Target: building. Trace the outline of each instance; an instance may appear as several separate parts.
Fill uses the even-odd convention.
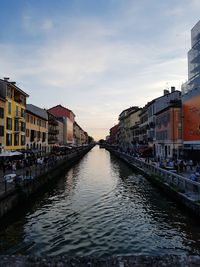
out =
[[[48,116],[47,111],[41,108],[31,104],[27,104],[26,111],[26,148],[36,150],[42,154],[44,154],[48,152]]]
[[[200,152],[200,21],[191,29],[191,48],[188,54],[188,80],[182,87],[182,96],[183,118],[183,152],[185,157],[192,159],[199,162]]]
[[[122,111],[119,116],[119,145],[122,149],[126,150],[130,145],[130,143],[132,139],[130,128],[131,127],[130,122],[130,115],[135,112],[138,111],[139,108],[136,106],[132,106],[134,107],[131,107]]]
[[[59,132],[58,126],[58,122],[55,116],[49,112],[47,112],[48,116],[48,152],[51,152],[53,148],[59,144],[58,138]]]
[[[86,141],[88,137],[84,134],[87,133],[79,126],[77,122],[74,122],[74,144],[77,145],[82,145],[86,143],[88,141]]]
[[[176,101],[171,100],[167,107],[163,109],[156,113],[156,118],[155,133],[156,137],[155,142],[155,149],[157,158],[163,159],[172,158],[179,158],[179,152],[182,147],[182,109],[181,100],[174,100]]]
[[[113,145],[117,145],[118,143],[119,126],[119,124],[116,125],[111,128],[110,129],[110,134],[109,143]]]
[[[89,137],[87,132],[85,131],[83,131],[83,136],[82,134],[83,142],[82,140],[83,144],[88,144],[88,137]]]
[[[64,133],[65,125],[63,121],[62,120],[58,120],[57,118],[58,127],[57,125],[58,131],[58,137],[57,135],[58,141],[58,145],[62,145],[66,144],[66,137]]]
[[[48,112],[49,112],[55,116],[57,120],[61,121],[63,123],[64,127],[63,131],[64,133],[64,141],[63,139],[64,144],[73,144],[74,140],[74,135],[73,137],[74,131],[73,126],[74,128],[75,115],[72,111],[66,108],[61,105],[58,105],[56,106],[49,109],[48,108]]]
[[[156,116],[155,114],[161,111],[169,106],[171,106],[171,101],[178,101],[178,103],[181,99],[181,92],[174,87],[173,88],[172,86],[170,91],[165,89],[163,92],[163,95],[153,100],[146,105],[146,111],[147,115],[145,124],[146,134],[146,144],[147,142],[149,149],[151,146],[153,153],[154,157],[156,154],[155,144],[156,140],[155,127],[156,120]]]
[[[82,145],[82,137],[81,132],[83,131],[81,127],[79,126],[77,122],[74,122],[74,144],[77,145]]]
[[[0,152],[1,152],[5,145],[4,130],[5,120],[4,116],[5,112],[5,104],[6,100],[0,97]]]
[[[2,147],[3,150],[8,150],[25,149],[26,142],[25,141],[25,136],[26,122],[25,117],[26,101],[28,94],[26,93],[18,87],[17,87],[15,82],[10,82],[8,77],[3,79],[5,80],[0,79],[0,97],[5,100],[4,109],[4,141]]]

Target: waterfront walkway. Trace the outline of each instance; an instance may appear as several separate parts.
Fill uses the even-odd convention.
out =
[[[57,164],[58,165],[63,162],[73,158],[76,154],[77,155],[85,149],[81,149],[72,150],[68,152],[64,155],[50,155],[44,158],[47,160],[41,161],[41,163],[37,163],[37,159],[33,165],[33,163],[29,164],[29,166],[22,168],[20,168],[14,171],[11,169],[6,169],[5,173],[4,174],[2,169],[0,169],[0,198],[14,189],[16,185],[16,182],[21,184],[21,185],[35,179],[37,177],[41,176],[55,168]],[[5,177],[11,176],[15,176],[16,174],[16,178],[10,179],[5,179]]]
[[[73,157],[73,153],[79,151],[77,150],[75,151],[71,151],[66,154],[67,155],[58,156],[54,156],[53,161],[52,159],[48,161],[44,164],[34,164],[31,166],[22,168],[17,170],[13,172],[12,170],[6,170],[5,174],[3,174],[2,168],[0,171],[0,197],[6,193],[7,192],[15,188],[15,183],[13,182],[5,182],[4,176],[7,175],[12,174],[16,174],[16,177],[22,182],[26,182],[34,179],[38,176],[42,175],[49,171],[50,169],[54,168],[56,164],[65,160],[69,159]],[[190,171],[189,166],[186,171],[180,172],[178,173],[179,175],[189,179],[190,175],[195,172],[195,167],[191,170]],[[138,160],[145,161],[145,159],[143,158],[137,158],[140,159]],[[129,154],[123,153],[125,155],[130,156]],[[151,163],[154,164],[154,162]]]

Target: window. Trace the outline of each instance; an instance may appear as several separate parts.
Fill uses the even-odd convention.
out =
[[[17,146],[19,145],[19,133],[15,133],[14,136],[14,145]]]
[[[21,135],[21,144],[22,146],[25,145],[25,135]]]
[[[30,141],[33,142],[35,138],[35,132],[36,131],[32,130],[30,132]]]
[[[19,131],[19,121],[15,119],[14,124],[14,131]]]
[[[36,124],[36,118],[34,116],[34,124]]]
[[[37,137],[39,140],[41,136],[41,132],[39,130],[37,133]]]
[[[16,106],[16,110],[15,114],[18,118],[19,114],[19,110],[18,106]]]
[[[25,126],[26,128],[25,122],[21,122],[21,132],[25,132]]]
[[[12,144],[12,134],[7,133],[6,136],[6,146],[11,146]]]
[[[0,107],[0,118],[4,118],[4,108]]]
[[[12,98],[12,91],[11,87],[7,86],[7,97]]]
[[[29,137],[29,129],[26,129],[26,137]]]
[[[12,119],[7,117],[7,128],[8,130],[12,130]]]
[[[33,116],[30,116],[30,123],[33,123]]]
[[[45,142],[46,138],[46,133],[43,132],[42,135],[42,142]]]
[[[25,118],[25,109],[21,108],[21,117],[24,118]]]
[[[0,136],[4,136],[4,126],[0,126]]]
[[[12,110],[11,109],[11,102],[8,102],[8,114],[11,114]]]
[[[26,104],[26,97],[24,95],[20,95],[21,104],[25,106]]]

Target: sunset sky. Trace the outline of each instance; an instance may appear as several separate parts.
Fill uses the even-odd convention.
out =
[[[58,0],[25,1],[19,0],[1,0],[1,10],[0,23],[1,27],[0,42],[0,78],[8,77],[30,95],[28,102],[44,108],[48,108],[58,104],[62,104],[73,111],[76,115],[76,119],[80,126],[96,139],[105,138],[110,129],[117,121],[118,115],[122,110],[135,105],[142,107],[149,101],[163,94],[163,89],[173,86],[180,90],[182,84],[187,78],[187,53],[190,48],[190,31],[200,18],[200,0],[170,0],[166,1],[154,0]]]

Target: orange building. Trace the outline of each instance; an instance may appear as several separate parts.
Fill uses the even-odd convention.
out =
[[[179,156],[179,152],[182,147],[182,115],[181,101],[170,101],[169,106],[162,110],[157,113],[156,114],[156,124],[155,128],[156,140],[155,142],[156,156],[162,158],[178,158]]]

